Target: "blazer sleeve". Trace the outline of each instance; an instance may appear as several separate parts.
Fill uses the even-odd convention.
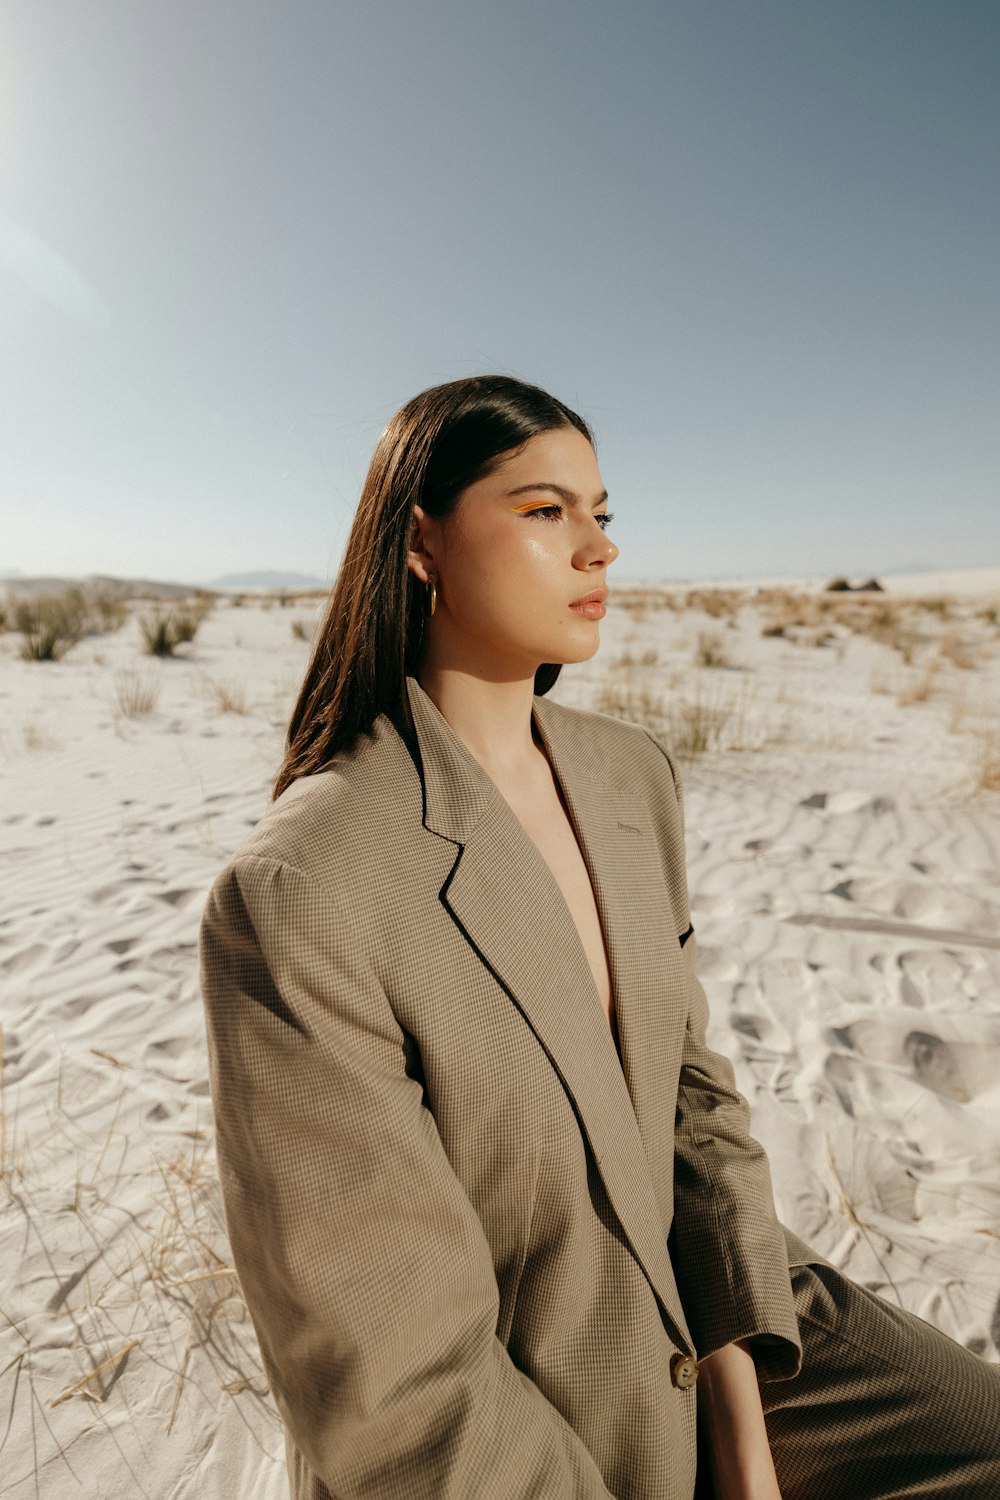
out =
[[[746,1099],[737,1089],[731,1060],[707,1046],[708,1000],[697,975],[697,939],[691,923],[685,853],[683,785],[676,763],[661,743],[646,731],[669,763],[677,804],[675,851],[671,859],[670,884],[680,906],[678,935],[686,968],[688,1011],[679,1078],[674,1141],[674,1212],[669,1242],[679,1290],[698,1356],[705,1356],[734,1341],[748,1339],[760,1380],[777,1381],[798,1375],[802,1362],[802,1344],[793,1301],[786,1240],[776,1213],[769,1164],[763,1146],[750,1134],[750,1109]]]
[[[490,1246],[471,1202],[450,1165],[420,1083],[405,1071],[405,1038],[359,937],[329,892],[282,860],[243,853],[220,874],[208,895],[199,941],[219,1177],[233,1258],[277,1408],[289,1433],[326,1492],[345,1500],[376,1495],[386,1500],[523,1500],[543,1494],[556,1500],[609,1500],[610,1493],[590,1452],[558,1410],[513,1362],[496,1334],[499,1296]]]

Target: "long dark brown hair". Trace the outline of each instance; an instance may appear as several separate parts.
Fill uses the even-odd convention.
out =
[[[495,374],[469,377],[425,389],[402,406],[381,433],[371,459],[344,555],[287,730],[285,754],[271,794],[274,800],[297,778],[318,771],[385,712],[405,735],[414,733],[404,679],[415,674],[423,630],[425,587],[407,567],[414,503],[436,519],[450,514],[464,489],[489,473],[536,433],[573,425],[593,444],[593,433],[585,420],[544,390],[510,376]],[[560,664],[541,664],[535,672],[534,692],[545,694],[559,677]]]

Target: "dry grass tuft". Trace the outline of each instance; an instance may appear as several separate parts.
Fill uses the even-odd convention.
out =
[[[939,652],[942,657],[961,670],[970,670],[977,664],[978,656],[971,646],[964,640],[955,629],[950,629],[942,635],[939,644]]]
[[[32,751],[52,750],[61,748],[61,742],[33,723],[28,723],[22,727],[22,736],[25,749]]]
[[[688,591],[685,600],[685,609],[701,610],[713,618],[728,618],[736,615],[744,601],[744,595],[741,590],[717,588],[695,588]]]
[[[951,598],[943,596],[937,597],[931,596],[917,597],[915,602],[917,607],[929,613],[935,614],[943,620],[950,619],[954,602]]]
[[[295,618],[291,623],[291,633],[294,638],[307,642],[311,642],[314,636],[315,630],[307,622],[299,618]]]
[[[244,715],[248,712],[248,706],[245,685],[241,683],[228,683],[207,677],[205,681],[207,691],[218,711]]]
[[[613,608],[625,611],[638,621],[644,620],[648,610],[668,610],[676,612],[680,606],[677,596],[660,588],[636,587],[611,588],[608,601],[609,609]]]
[[[593,702],[595,711],[640,725],[656,736],[681,760],[690,760],[707,751],[721,748],[723,735],[732,713],[731,706],[720,701],[710,701],[697,692],[691,700],[685,700],[656,689],[640,679],[630,677],[612,679],[599,690]]]
[[[88,606],[83,590],[76,586],[60,592],[16,601],[13,614],[14,626],[23,636],[21,655],[23,660],[52,661],[61,659],[86,633],[88,625]]]
[[[630,672],[639,667],[650,667],[658,664],[660,659],[659,652],[656,648],[649,648],[639,656],[633,656],[632,652],[627,649],[619,654],[614,664],[617,670]]]
[[[159,606],[149,613],[139,616],[139,626],[144,648],[147,654],[162,656],[172,656],[176,646],[193,641],[204,619],[211,609],[211,604],[201,599],[192,604],[171,606],[165,609]]]
[[[149,676],[138,670],[131,668],[124,668],[115,673],[114,682],[115,706],[118,712],[128,718],[133,719],[140,717],[152,711],[158,700],[162,687],[162,679],[155,676]]]
[[[899,692],[897,696],[897,703],[902,707],[910,706],[915,703],[926,702],[932,694],[940,667],[940,659],[933,658],[926,663],[922,673]]]
[[[733,665],[724,640],[717,631],[699,631],[694,656],[695,664],[701,667],[728,667]]]
[[[1000,792],[1000,738],[995,733],[983,736],[980,758],[978,763],[976,785],[980,789],[992,792]]]

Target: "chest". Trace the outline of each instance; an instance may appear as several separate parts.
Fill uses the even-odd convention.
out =
[[[616,1021],[615,1004],[606,944],[591,879],[570,819],[556,784],[552,782],[529,800],[515,797],[511,805],[520,822],[541,853],[558,885],[576,928],[593,977],[596,989],[614,1038],[616,1047],[620,1047]]]

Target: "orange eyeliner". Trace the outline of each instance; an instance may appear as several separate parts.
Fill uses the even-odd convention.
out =
[[[513,513],[524,513],[536,509],[542,509],[551,507],[556,502],[544,502],[536,501],[526,503],[512,508]]]

